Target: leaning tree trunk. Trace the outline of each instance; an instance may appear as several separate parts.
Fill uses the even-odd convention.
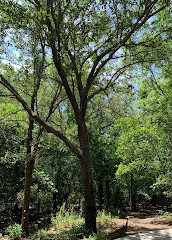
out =
[[[79,130],[79,134],[80,146],[80,150],[81,148],[83,158],[79,160],[81,160],[82,175],[84,188],[85,209],[85,228],[91,232],[97,232],[96,227],[96,205],[95,200],[94,187],[92,171],[92,163],[90,155],[90,149],[89,144],[88,133],[85,124],[84,125],[84,129],[82,132],[80,128]]]

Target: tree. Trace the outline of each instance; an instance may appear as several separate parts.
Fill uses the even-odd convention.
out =
[[[154,131],[154,141],[151,141],[156,158],[157,164],[157,172],[156,181],[154,181],[153,190],[161,192],[161,202],[162,206],[164,205],[166,200],[167,209],[170,202],[170,200],[172,183],[170,179],[171,171],[171,157],[170,153],[171,149],[171,111],[172,107],[171,102],[171,67],[170,69],[171,61],[171,57],[168,53],[169,58],[168,61],[165,61],[156,65],[156,73],[150,66],[146,69],[147,77],[140,85],[138,93],[138,101],[137,106],[142,112],[142,117],[146,120],[147,124],[153,127]]]
[[[168,1],[125,1],[121,2],[115,1],[61,1],[53,0],[41,1],[37,0],[31,1],[27,0],[20,3],[13,3],[10,1],[1,1],[3,4],[1,21],[2,35],[8,28],[13,29],[8,36],[21,36],[23,32],[27,35],[19,42],[13,38],[17,48],[26,54],[33,38],[38,42],[38,51],[41,47],[41,40],[44,39],[46,48],[46,56],[50,58],[50,62],[54,64],[57,72],[56,74],[57,78],[65,92],[69,108],[73,113],[77,127],[78,143],[74,145],[70,137],[61,132],[59,128],[49,124],[38,114],[34,113],[32,108],[28,105],[27,100],[22,97],[18,90],[10,83],[10,79],[2,71],[0,83],[11,92],[22,105],[25,110],[29,115],[31,120],[35,121],[45,128],[47,132],[52,133],[62,140],[65,144],[78,158],[81,164],[83,182],[86,205],[85,225],[88,230],[96,232],[96,207],[95,202],[94,189],[88,132],[86,121],[87,108],[95,95],[104,91],[113,86],[120,78],[123,72],[127,70],[130,66],[146,61],[146,62],[153,61],[150,54],[150,58],[135,61],[134,57],[135,53],[130,54],[130,62],[125,64],[122,60],[126,57],[124,49],[128,47],[132,40],[137,45],[144,45],[146,50],[151,46],[146,46],[145,42],[139,41],[138,35],[146,33],[147,27],[151,32],[151,24],[148,20],[152,18],[162,11],[166,11],[168,5]],[[150,42],[157,37],[147,34],[146,44]],[[39,35],[35,33],[35,26],[39,27]],[[22,56],[21,63],[25,60]]]
[[[170,179],[171,171],[171,158],[170,154],[171,144],[170,126],[171,118],[171,89],[170,68],[171,61],[168,58],[168,62],[158,63],[153,66],[148,66],[136,75],[146,76],[148,76],[138,84],[136,107],[134,117],[120,119],[118,127],[121,129],[120,135],[118,138],[118,153],[122,160],[117,171],[117,176],[120,182],[122,180],[122,176],[130,176],[130,197],[134,194],[139,201],[141,199],[141,195],[152,201],[153,205],[155,202],[153,198],[156,193],[160,200],[157,199],[157,203],[161,204],[163,208],[166,202],[167,209],[170,202],[171,190],[172,183]],[[131,208],[132,210],[135,201],[131,198]]]
[[[131,211],[136,210],[136,200],[138,199],[138,195],[143,195],[145,190],[145,197],[149,195],[147,189],[154,183],[156,173],[153,170],[152,164],[157,155],[156,151],[153,146],[157,139],[155,139],[154,128],[147,124],[141,117],[142,116],[135,112],[135,118],[124,118],[119,121],[119,125],[121,129],[121,133],[119,134],[118,141],[118,147],[117,151],[120,158],[121,156],[121,161],[118,167],[117,174],[117,178],[121,181],[124,175],[124,180],[129,182],[128,186],[129,203]]]
[[[9,204],[14,211],[15,209],[15,204],[17,207],[17,199],[16,192],[19,192],[23,187],[23,180],[24,164],[24,160],[23,156],[24,148],[23,133],[18,131],[20,130],[16,128],[14,123],[8,122],[8,124],[1,121],[0,126],[0,153],[1,151],[0,158],[0,173],[1,171],[0,178],[1,183],[0,188],[0,203],[2,207],[3,205],[5,210],[9,208]],[[19,214],[17,213],[13,213],[17,215]]]

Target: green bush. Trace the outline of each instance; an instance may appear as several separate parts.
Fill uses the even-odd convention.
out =
[[[13,238],[17,236],[21,236],[22,230],[21,225],[20,225],[16,223],[15,224],[8,227],[5,231],[5,238]]]

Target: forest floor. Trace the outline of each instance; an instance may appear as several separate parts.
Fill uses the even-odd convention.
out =
[[[156,230],[168,229],[172,228],[172,217],[163,217],[158,215],[159,211],[156,209],[146,210],[145,209],[135,212],[128,212],[126,217],[122,219],[118,218],[112,218],[108,221],[105,222],[97,221],[98,229],[99,234],[104,237],[111,240],[115,239],[129,235],[140,233],[143,233]],[[44,237],[38,238],[41,239],[54,239],[59,240],[66,239],[70,240],[70,237],[62,238],[59,234],[59,230],[47,227],[47,232]],[[89,239],[83,236],[85,235],[81,233],[75,238],[71,238],[77,240],[82,239],[86,240]],[[1,234],[0,235],[0,240],[6,240]],[[70,229],[63,229],[64,231],[69,232],[72,230]],[[32,235],[31,239],[35,239]],[[127,222],[127,227],[126,225]]]

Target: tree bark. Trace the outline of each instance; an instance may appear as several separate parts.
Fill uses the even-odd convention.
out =
[[[100,209],[101,211],[104,203],[104,200],[102,199],[104,199],[103,186],[102,182],[100,181],[98,185],[98,189],[99,199],[99,203]]]
[[[34,163],[34,157],[32,154],[31,146],[32,140],[32,136],[34,121],[30,116],[29,119],[29,124],[27,142],[27,153],[26,162],[25,173],[25,177],[24,196],[23,202],[22,217],[22,228],[23,236],[28,236],[29,234],[28,228],[29,222],[29,210],[30,194],[30,190],[32,179],[32,174]]]
[[[83,123],[82,128],[79,128],[78,131],[79,138],[80,144],[80,148],[82,152],[82,159],[80,159],[81,162],[82,174],[84,189],[85,209],[85,227],[90,233],[93,232],[97,233],[96,224],[96,207],[95,198],[94,187],[92,171],[92,163],[90,155],[90,150],[89,143],[88,134],[85,123]]]
[[[135,211],[136,209],[136,202],[134,190],[134,182],[133,173],[131,173],[130,176],[130,211]]]
[[[87,158],[87,159],[81,167],[82,167],[82,173],[84,188],[84,196],[86,208],[85,213],[85,228],[91,232],[96,232],[96,207],[94,193],[94,187],[92,173],[92,166],[90,159]]]
[[[58,195],[55,191],[55,193],[53,193],[53,213],[56,213],[57,211],[57,199]],[[56,184],[55,187],[56,190],[58,190],[58,184]]]
[[[35,161],[37,150],[38,144],[37,142],[36,151],[34,154],[31,151],[29,155],[27,153],[27,158],[25,170],[25,178],[24,195],[23,203],[22,216],[22,232],[23,232],[22,236],[29,236],[29,211],[30,195],[32,180],[32,175]],[[39,206],[38,207],[39,209]]]
[[[26,164],[25,173],[25,178],[24,195],[23,205],[22,214],[22,226],[23,236],[26,236],[26,238],[29,234],[28,226],[29,224],[29,209],[30,195],[30,191],[32,180],[32,175],[34,163],[34,159],[28,159]]]
[[[36,197],[38,197],[37,208],[37,213],[39,219],[40,216],[40,211],[41,203],[39,193],[40,189],[39,182],[38,184],[38,188],[37,192],[38,196]]]
[[[105,182],[106,188],[106,208],[109,209],[110,205],[110,190],[109,181],[110,180],[106,179],[106,184]]]
[[[163,210],[164,210],[164,198],[162,188],[160,192],[161,205]]]
[[[34,144],[34,148],[32,152],[31,146],[32,142],[32,138],[34,121],[30,116],[29,121],[28,135],[27,142],[27,157],[25,169],[25,178],[24,195],[22,213],[22,230],[23,234],[22,235],[27,237],[29,234],[29,210],[30,196],[30,192],[32,181],[32,176],[35,160],[40,139],[41,136],[43,131],[43,128],[40,128],[38,132],[37,137]]]

